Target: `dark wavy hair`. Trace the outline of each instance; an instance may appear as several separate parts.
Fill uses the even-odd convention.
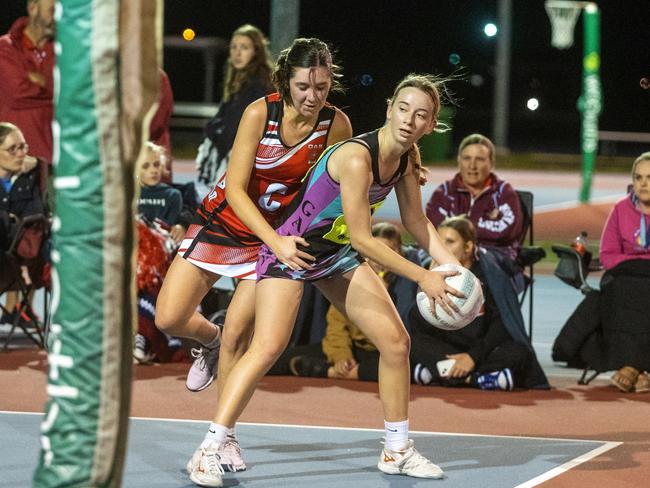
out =
[[[264,81],[271,88],[272,61],[268,47],[268,41],[260,29],[250,24],[246,24],[237,28],[233,33],[231,39],[236,36],[246,36],[252,41],[254,49],[254,54],[252,59],[243,69],[239,70],[235,69],[229,59],[226,65],[225,79],[224,83],[222,101],[226,102],[243,88],[252,79],[256,78]]]
[[[326,67],[329,71],[331,79],[331,85],[330,92],[342,92],[343,88],[339,80],[342,76],[341,71],[341,67],[334,63],[332,54],[327,44],[319,39],[313,38],[299,38],[294,40],[291,46],[283,50],[280,54],[277,60],[275,69],[272,75],[272,80],[273,84],[284,100],[288,104],[293,102],[290,93],[290,80],[294,74],[294,69],[299,68],[303,68]]]

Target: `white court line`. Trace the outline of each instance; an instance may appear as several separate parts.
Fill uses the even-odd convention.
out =
[[[623,442],[607,442],[606,444],[573,459],[555,468],[524,483],[518,485],[513,488],[530,488],[536,486],[564,473],[571,469],[596,457],[616,447],[620,446]]]
[[[615,447],[623,442],[597,440],[562,438],[531,436],[500,435],[478,434],[464,433],[423,431],[409,430],[410,433],[440,436],[479,437],[497,438],[524,439],[548,441],[558,441],[582,443],[616,444]],[[322,426],[313,425],[285,424],[249,422],[238,422],[237,425],[286,428],[309,429],[318,429],[348,431],[379,432],[384,432],[384,429],[372,428],[350,427]],[[207,424],[210,420],[183,419],[144,417],[128,417],[132,420],[169,422],[172,423],[192,423]],[[2,414],[45,415],[41,412],[30,412],[0,411],[0,415]]]

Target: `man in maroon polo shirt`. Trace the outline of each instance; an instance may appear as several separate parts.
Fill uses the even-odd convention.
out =
[[[54,10],[54,0],[27,0],[28,16],[17,19],[11,27],[8,33],[0,38],[0,121],[13,123],[22,131],[30,148],[30,155],[52,161],[53,79],[53,70],[55,61],[53,40],[55,33]]]

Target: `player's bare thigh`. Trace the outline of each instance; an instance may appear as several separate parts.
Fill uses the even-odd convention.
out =
[[[156,308],[156,324],[161,330],[174,329],[189,321],[191,317],[204,297],[220,276],[197,267],[177,254],[168,271],[157,299]]]
[[[381,351],[386,346],[409,343],[408,334],[384,284],[366,262],[353,270],[338,276],[318,281],[316,285],[332,303],[352,321],[372,342]]]

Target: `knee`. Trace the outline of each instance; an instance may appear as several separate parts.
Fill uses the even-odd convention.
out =
[[[384,339],[382,346],[378,346],[381,355],[388,360],[401,363],[407,361],[409,356],[411,343],[409,335],[404,331],[399,331],[394,334],[392,334]]]
[[[222,330],[221,343],[221,349],[222,353],[231,354],[243,353],[247,348],[250,342],[251,334],[251,327],[242,326],[238,324],[226,322]]]
[[[185,317],[181,317],[178,313],[174,313],[173,308],[163,306],[160,302],[156,304],[155,317],[154,321],[157,328],[164,333],[171,335],[179,335],[188,319]]]
[[[281,344],[275,341],[271,341],[261,345],[262,344],[255,345],[255,343],[251,344],[251,348],[250,352],[258,363],[259,363],[267,369],[271,368],[282,354],[286,347],[286,344]]]

